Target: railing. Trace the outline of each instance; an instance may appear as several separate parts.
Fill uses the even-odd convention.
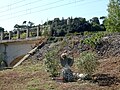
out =
[[[45,31],[43,30],[47,30],[45,29],[46,27],[49,32],[51,28],[48,28],[51,26],[42,26],[38,25],[38,26],[31,28],[18,29],[16,30],[16,34],[11,31],[9,31],[9,35],[7,39],[5,37],[5,32],[3,31],[0,32],[0,42],[5,41],[13,40],[26,39],[31,38],[38,37]],[[30,37],[30,32],[33,33],[34,33],[33,37],[32,34]],[[25,31],[24,32],[24,33],[21,32]],[[22,35],[22,36],[21,37],[21,35]],[[23,35],[24,35],[24,36],[23,37]]]

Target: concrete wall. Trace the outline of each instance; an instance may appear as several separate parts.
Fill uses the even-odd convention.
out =
[[[32,50],[32,48],[33,44],[26,44],[20,43],[22,44],[18,43],[20,44],[12,43],[8,43],[10,44],[0,44],[0,53],[6,54],[5,55],[5,60],[9,66],[11,62],[18,57],[26,54],[31,50]]]
[[[3,53],[5,50],[5,48],[3,44],[0,44],[0,53]]]
[[[0,59],[4,59],[4,53],[5,49],[3,44],[0,44]]]

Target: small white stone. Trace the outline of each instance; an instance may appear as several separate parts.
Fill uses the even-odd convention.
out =
[[[107,36],[105,37],[103,37],[102,40],[104,41],[108,39],[110,37]]]
[[[81,81],[81,79],[78,79],[78,81]]]
[[[77,75],[81,78],[86,77],[84,76],[86,75],[82,74]]]
[[[79,76],[79,73],[76,73],[76,76]]]
[[[74,77],[76,74],[77,73],[73,73]]]

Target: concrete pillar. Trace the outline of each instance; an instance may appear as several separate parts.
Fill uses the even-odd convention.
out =
[[[29,28],[27,28],[26,33],[26,38],[29,38]]]
[[[52,33],[51,30],[51,26],[49,24],[48,29],[48,33],[51,37]]]
[[[71,19],[69,17],[67,20],[67,25],[70,25],[71,23]]]
[[[20,39],[20,30],[17,30],[17,39]]]
[[[0,32],[1,34],[1,40],[5,39],[4,38],[4,31],[2,31]]]
[[[11,40],[11,36],[12,32],[10,30],[9,32],[9,40]]]
[[[38,25],[37,28],[37,37],[41,36],[39,35],[40,31],[40,27]]]

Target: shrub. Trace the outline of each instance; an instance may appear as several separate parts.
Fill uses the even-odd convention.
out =
[[[45,66],[47,71],[50,72],[51,76],[57,76],[58,74],[59,60],[57,53],[58,53],[58,50],[54,49],[52,49],[52,50],[47,52],[45,55]]]
[[[100,43],[100,39],[106,35],[106,32],[98,32],[94,33],[88,33],[91,34],[89,37],[81,41],[84,42],[86,44],[87,44],[94,48],[96,45]]]
[[[22,33],[20,37],[22,38],[20,39],[25,39],[26,37],[26,33]]]
[[[17,34],[13,35],[12,39],[14,40],[17,39],[17,35],[15,35]]]
[[[78,59],[78,65],[77,63],[78,69],[81,71],[79,72],[85,73],[91,75],[94,71],[98,65],[98,60],[97,62],[96,54],[91,52],[83,52]]]

